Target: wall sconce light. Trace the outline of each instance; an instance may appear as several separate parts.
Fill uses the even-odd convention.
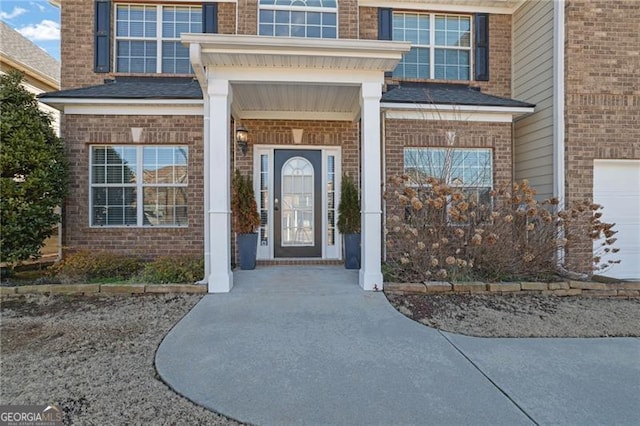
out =
[[[248,147],[248,130],[244,126],[240,124],[240,125],[236,127],[236,131],[235,133],[237,146],[239,147],[243,156],[246,156]]]

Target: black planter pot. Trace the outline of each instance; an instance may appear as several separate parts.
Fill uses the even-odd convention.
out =
[[[345,258],[345,269],[360,269],[361,259],[361,234],[344,234]]]
[[[238,234],[237,238],[239,257],[239,265],[242,270],[253,270],[256,266],[256,260],[258,233],[252,233],[250,234]]]

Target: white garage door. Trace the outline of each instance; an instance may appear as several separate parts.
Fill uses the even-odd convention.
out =
[[[640,160],[594,160],[594,202],[604,205],[602,221],[616,223],[614,229],[619,233],[615,235],[618,239],[615,245],[621,251],[611,257],[622,260],[620,264],[614,266],[602,274],[611,277],[625,279],[640,279]],[[598,243],[594,243],[594,251],[598,249]]]

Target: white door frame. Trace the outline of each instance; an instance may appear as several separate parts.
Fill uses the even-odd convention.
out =
[[[258,239],[257,260],[274,260],[274,218],[273,205],[274,183],[274,151],[280,149],[307,150],[314,150],[321,151],[322,155],[321,168],[322,206],[321,210],[322,220],[322,259],[330,259],[337,260],[342,259],[342,238],[336,227],[336,232],[333,245],[329,245],[327,240],[328,226],[328,208],[327,185],[328,172],[327,167],[327,160],[329,156],[334,156],[335,170],[334,195],[335,221],[337,226],[337,209],[340,197],[340,188],[342,172],[341,165],[341,146],[310,145],[267,145],[255,144],[253,148],[253,172],[254,190],[257,205],[260,209],[261,156],[267,155],[268,161],[267,177],[268,181],[268,225],[267,245],[262,245],[262,239],[260,234]]]

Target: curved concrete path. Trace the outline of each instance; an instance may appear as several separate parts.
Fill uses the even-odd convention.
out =
[[[390,306],[383,294],[362,291],[357,285],[357,271],[347,271],[339,267],[267,267],[233,273],[236,283],[231,293],[205,296],[166,336],[156,353],[156,366],[161,378],[176,391],[198,404],[240,421],[260,425],[468,425],[571,424],[635,424],[640,418],[640,339],[483,339],[443,333],[407,319]]]

